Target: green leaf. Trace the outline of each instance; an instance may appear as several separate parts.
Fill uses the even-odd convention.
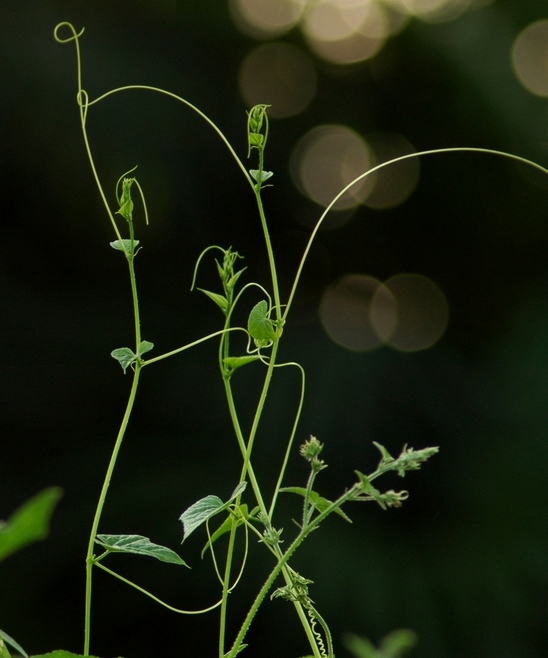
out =
[[[273,172],[269,171],[251,170],[249,172],[253,179],[258,182],[263,183],[267,180],[273,176]]]
[[[245,481],[241,481],[236,487],[232,493],[228,501],[227,500],[227,504],[240,495],[245,491],[247,484]]]
[[[109,552],[129,553],[134,554],[149,556],[163,562],[180,565],[189,567],[179,556],[177,553],[166,547],[152,543],[147,537],[136,535],[110,535],[100,534],[96,536],[95,541]]]
[[[372,496],[376,496],[380,493],[371,483],[368,477],[359,471],[356,470],[355,472],[358,476],[362,485],[363,492]]]
[[[248,323],[248,332],[254,339],[262,341],[262,340],[275,341],[277,338],[274,328],[273,322],[268,318],[267,313],[268,306],[266,301],[262,300],[254,306],[249,316]]]
[[[352,653],[355,658],[400,658],[416,645],[417,641],[417,636],[413,631],[406,629],[399,629],[393,631],[382,640],[380,644],[380,648],[376,649],[367,639],[351,634],[346,635],[343,640],[344,646]]]
[[[118,348],[111,352],[112,357],[119,362],[125,374],[126,370],[130,365],[136,361],[137,357],[131,349],[126,347]]]
[[[206,295],[219,306],[225,315],[227,311],[228,307],[228,301],[224,296],[217,293],[214,293],[204,289],[197,288]]]
[[[50,653],[37,655],[30,657],[33,658],[85,658],[81,654],[76,654],[66,651],[62,650],[58,650]],[[87,656],[86,658],[96,658],[98,657],[92,656]]]
[[[387,658],[399,658],[416,646],[418,639],[416,634],[414,631],[407,629],[397,629],[388,634],[381,642],[380,646],[383,656],[387,656]]]
[[[1,636],[0,637],[0,658],[11,658],[11,654],[10,654],[8,649]]]
[[[228,290],[232,290],[235,286],[236,283],[241,275],[247,268],[242,268],[244,269],[240,270],[234,274],[233,275],[226,283],[226,287]]]
[[[377,651],[373,644],[364,638],[349,634],[344,639],[343,644],[352,654],[356,658],[382,658]]]
[[[213,495],[209,495],[201,499],[192,505],[179,517],[183,525],[183,542],[197,528],[204,523],[210,518],[223,510],[229,505],[231,501],[243,492],[246,486],[246,482],[241,482],[236,488],[227,502],[224,503],[219,497]]]
[[[124,252],[131,252],[131,239],[123,239],[121,240],[116,240],[110,243],[110,245],[113,249]],[[138,246],[140,240],[134,240],[133,242],[134,248]]]
[[[20,654],[26,658],[28,658],[28,654],[24,650],[15,640],[6,633],[0,630],[0,647],[1,649],[2,640],[16,650]],[[0,649],[0,658],[10,658],[9,653],[10,652],[6,653],[8,648],[6,647],[3,654]]]
[[[209,548],[222,536],[231,530],[232,526],[232,520],[233,518],[230,514],[214,533],[213,533],[208,541],[202,550],[201,555],[202,559]],[[238,523],[237,527],[242,524]]]
[[[183,524],[183,532],[184,534],[183,541],[198,527],[210,518],[224,509],[225,505],[221,499],[213,495],[208,495],[192,505],[180,516],[180,520]]]
[[[150,351],[154,348],[154,344],[152,342],[144,340],[139,344],[138,351],[138,356],[141,356],[146,353]]]
[[[233,515],[229,515],[211,536],[210,539],[203,548],[201,554],[202,559],[207,551],[211,546],[214,543],[222,536],[231,530],[234,514],[237,518],[237,527],[240,527],[244,523],[244,519],[247,520],[254,519],[259,509],[258,507],[254,508],[249,514],[247,504],[242,504],[235,509]]]
[[[310,491],[308,500],[310,504],[320,512],[325,511],[333,502],[321,496],[316,491]],[[300,487],[288,487],[279,489],[282,492],[294,493],[302,496],[306,496],[306,488]],[[348,522],[352,523],[352,520],[339,508],[332,510]]]
[[[373,443],[378,449],[381,453],[382,457],[378,467],[385,465],[391,462],[395,461],[386,448],[380,444],[374,441],[373,442]]]
[[[237,369],[243,366],[258,360],[261,358],[257,355],[248,355],[250,356],[228,357],[223,358],[223,362],[228,369],[230,374]]]
[[[46,538],[49,532],[49,521],[54,508],[62,495],[62,490],[57,487],[52,487],[42,491],[29,500],[12,515],[5,524],[0,527],[0,560],[19,550],[27,545]]]

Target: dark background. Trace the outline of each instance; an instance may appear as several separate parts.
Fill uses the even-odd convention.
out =
[[[297,441],[313,433],[326,443],[323,493],[335,496],[354,481],[353,469],[372,470],[376,462],[374,439],[396,453],[403,445],[440,445],[440,455],[402,482],[412,495],[401,510],[349,509],[354,525],[331,518],[297,555],[294,566],[315,582],[310,594],[331,625],[340,657],[342,633],[352,631],[377,640],[395,627],[414,627],[421,639],[413,655],[429,658],[537,658],[548,655],[548,514],[546,484],[548,449],[548,234],[545,211],[548,187],[509,161],[463,154],[422,159],[420,185],[405,205],[381,213],[362,208],[345,228],[320,233],[316,291],[284,333],[283,359],[298,360],[307,369],[308,389]],[[245,106],[237,87],[238,66],[257,43],[234,28],[224,2],[187,0],[174,4],[138,1],[1,0],[0,13],[0,518],[45,486],[60,485],[64,490],[48,540],[26,549],[0,565],[0,625],[32,654],[62,647],[79,653],[83,640],[84,557],[93,511],[131,382],[108,355],[113,348],[131,344],[132,318],[125,262],[107,243],[114,238],[89,170],[78,123],[74,49],[54,42],[53,27],[62,20],[87,29],[82,40],[84,86],[92,98],[115,86],[132,83],[163,86],[190,99],[218,123],[243,158],[245,154]],[[509,51],[518,32],[547,13],[544,0],[500,0],[451,22],[432,26],[415,19],[370,62],[340,68],[315,58],[319,91],[307,110],[293,119],[272,120],[268,156],[276,184],[265,197],[274,240],[307,231],[299,217],[319,212],[298,194],[287,172],[290,151],[304,133],[319,123],[343,123],[362,134],[385,129],[405,135],[417,149],[464,145],[509,150],[547,165],[548,104],[524,91],[512,73]],[[100,174],[111,199],[117,178],[136,163],[151,213],[150,227],[137,229],[144,248],[137,260],[144,338],[154,341],[157,355],[221,327],[220,312],[205,298],[189,291],[195,259],[208,244],[231,245],[246,257],[246,281],[265,278],[260,228],[248,186],[221,143],[198,117],[168,99],[132,92],[89,109],[89,131]],[[229,495],[237,481],[240,465],[217,370],[215,346],[209,343],[144,371],[137,407],[115,473],[100,531],[141,534],[179,550],[181,511],[204,494]],[[364,272],[383,279],[400,272],[419,272],[433,278],[448,298],[451,322],[441,341],[432,349],[408,355],[388,348],[355,354],[333,344],[314,315],[320,288],[350,272]],[[94,580],[92,653],[104,658],[154,656],[199,658],[215,655],[217,616],[180,618],[99,571]],[[112,557],[110,564],[177,607],[209,606],[219,594],[210,563],[198,559],[204,536],[196,536],[182,552],[192,571],[137,558]],[[268,486],[280,461],[297,400],[297,376],[282,370],[273,386],[253,461]],[[249,635],[250,656],[301,656],[308,650],[290,604],[267,600]],[[236,632],[254,591],[266,575],[262,549],[253,543],[246,583],[231,597],[230,636]],[[237,386],[240,403],[255,400],[256,375],[243,372]],[[280,515],[287,543],[298,508],[288,496]],[[286,483],[302,485],[308,472],[295,452]],[[297,29],[281,39],[307,48]]]

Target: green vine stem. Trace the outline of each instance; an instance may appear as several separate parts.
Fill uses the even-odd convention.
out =
[[[94,564],[94,555],[93,551],[95,539],[113,472],[128,424],[135,401],[141,367],[138,361],[135,366],[132,384],[128,401],[109,463],[100,494],[93,521],[89,539],[86,560],[86,581],[85,606],[84,651],[84,656],[88,656],[90,647],[91,622],[92,571]]]
[[[308,501],[315,474],[308,481],[303,525],[297,537],[284,553],[280,547],[279,534],[272,526],[272,518],[302,409],[305,387],[304,369],[296,363],[277,364],[279,341],[311,245],[325,217],[342,194],[364,177],[385,166],[409,158],[434,153],[457,151],[472,151],[499,154],[530,164],[547,173],[545,169],[522,158],[486,149],[461,148],[441,149],[405,155],[377,166],[358,177],[338,194],[322,214],[313,231],[306,247],[284,310],[281,301],[274,254],[261,195],[263,184],[273,173],[264,171],[264,150],[268,134],[267,105],[257,106],[248,113],[248,128],[249,150],[256,147],[259,152],[259,169],[248,172],[226,137],[213,121],[189,101],[169,91],[148,85],[128,85],[111,90],[92,100],[82,86],[81,58],[79,40],[84,30],[78,33],[70,23],[64,22],[55,27],[54,36],[59,43],[75,42],[77,66],[77,100],[85,146],[93,175],[115,233],[128,262],[133,304],[136,359],[132,364],[133,378],[129,397],[102,486],[91,529],[86,559],[86,582],[84,655],[89,656],[91,626],[92,569],[95,565],[173,610],[183,612],[165,604],[148,592],[105,567],[93,553],[94,544],[110,483],[135,402],[141,368],[178,353],[220,335],[219,358],[230,416],[242,458],[240,483],[249,478],[265,527],[265,543],[278,562],[255,599],[228,655],[234,658],[242,646],[243,639],[261,603],[277,577],[282,575],[289,589],[295,586],[295,574],[287,563],[302,542],[323,519],[356,494],[356,485],[314,518],[312,506],[308,511]],[[269,321],[272,326],[269,356],[263,356],[259,342],[257,349],[259,359],[267,368],[249,434],[245,437],[241,427],[228,374],[223,364],[229,356],[230,332],[245,329],[230,326],[232,309],[243,291],[233,300],[232,291],[225,288],[227,308],[225,324],[223,329],[145,362],[140,356],[141,334],[139,304],[134,266],[135,246],[134,229],[130,210],[122,214],[129,224],[130,241],[122,239],[115,217],[106,198],[93,158],[86,128],[87,115],[89,107],[117,93],[130,90],[153,91],[177,100],[198,114],[220,137],[254,191],[267,251],[272,285],[273,305],[269,294],[263,289],[269,301],[268,316],[272,312],[276,317]],[[252,465],[252,454],[275,368],[291,365],[300,368],[302,380],[300,400],[269,510],[266,505]],[[186,613],[196,614],[220,607],[219,658],[224,658],[227,607],[238,520],[233,516],[222,582],[222,600],[206,610]],[[332,649],[329,631],[323,619],[306,601],[293,600],[315,658],[326,658],[323,640],[314,627],[317,620],[323,628],[331,658]],[[67,28],[71,35],[62,39],[59,31]],[[129,188],[136,179],[124,179]],[[234,505],[241,504],[239,495]],[[373,477],[382,473],[380,467]]]
[[[325,218],[339,199],[357,183],[361,181],[368,176],[384,168],[401,161],[424,156],[450,153],[467,152],[488,154],[510,159],[532,167],[548,175],[548,169],[526,158],[509,153],[497,150],[475,147],[450,147],[428,150],[406,154],[382,163],[373,167],[355,178],[340,191],[332,200],[322,213],[311,234],[300,261],[297,271],[282,318],[285,321],[290,310],[303,269],[314,239],[320,228]]]

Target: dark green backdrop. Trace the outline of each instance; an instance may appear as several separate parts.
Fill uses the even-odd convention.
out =
[[[353,469],[368,470],[376,463],[373,439],[390,447],[440,445],[440,455],[405,482],[412,495],[402,510],[355,509],[352,527],[335,518],[311,538],[295,563],[314,583],[312,596],[332,626],[337,644],[346,630],[378,639],[395,627],[409,626],[421,635],[415,655],[424,658],[536,658],[548,655],[548,500],[545,475],[548,452],[548,275],[547,184],[532,180],[512,163],[478,155],[451,155],[422,160],[420,186],[404,205],[389,211],[360,210],[346,227],[320,233],[316,275],[323,287],[345,273],[362,271],[382,279],[400,272],[419,272],[433,278],[449,299],[450,324],[442,340],[433,349],[409,355],[386,348],[358,355],[332,344],[312,313],[287,328],[283,358],[299,360],[308,370],[308,391],[298,441],[313,433],[326,443],[327,472],[322,474],[326,495],[334,495],[353,482]],[[164,86],[196,103],[221,126],[241,154],[245,154],[245,107],[237,88],[238,68],[256,42],[235,30],[223,0],[180,0],[177,6],[135,1],[1,0],[0,15],[0,519],[44,486],[59,485],[65,490],[47,541],[28,548],[0,564],[0,626],[32,652],[83,648],[84,554],[93,511],[130,384],[108,353],[131,341],[132,321],[124,259],[107,246],[112,234],[89,170],[77,121],[74,49],[53,42],[54,25],[66,19],[87,30],[82,40],[85,84],[92,97],[120,84],[139,83]],[[510,150],[548,165],[548,101],[528,95],[512,74],[509,50],[518,31],[547,13],[544,0],[500,0],[440,26],[413,21],[369,63],[342,70],[315,59],[319,92],[308,110],[293,119],[272,120],[268,167],[277,173],[266,202],[274,239],[292,234],[298,243],[306,229],[299,219],[319,212],[296,192],[288,174],[289,153],[300,137],[318,123],[344,123],[362,134],[383,129],[401,133],[419,149],[463,145]],[[246,257],[250,281],[264,273],[260,228],[246,182],[212,132],[189,111],[165,99],[132,92],[90,110],[89,129],[100,172],[109,192],[119,175],[137,163],[151,213],[150,228],[139,230],[144,248],[137,260],[145,337],[163,352],[220,327],[220,315],[210,302],[189,290],[195,259],[208,244],[231,245]],[[182,534],[178,517],[193,500],[210,493],[227,497],[238,478],[239,462],[217,371],[215,347],[209,344],[147,370],[101,526],[103,532],[143,534],[177,549]],[[104,658],[154,656],[197,658],[215,655],[216,617],[179,619],[135,592],[99,573],[95,577],[93,652]],[[181,572],[139,559],[115,560],[120,569],[176,606],[210,605],[218,591],[208,563],[199,563],[200,537],[184,553],[194,570]],[[249,656],[302,656],[307,648],[290,606],[277,600],[266,603],[250,634]],[[257,447],[255,467],[267,480],[279,459],[296,402],[295,376],[283,372],[273,389]],[[231,599],[231,633],[235,633],[253,591],[244,586]],[[253,545],[249,585],[259,585],[266,572]],[[307,472],[295,455],[287,483],[301,484]],[[242,376],[238,397],[254,399],[256,384]],[[296,510],[287,499],[283,523],[289,536]],[[282,39],[306,47],[296,31]]]

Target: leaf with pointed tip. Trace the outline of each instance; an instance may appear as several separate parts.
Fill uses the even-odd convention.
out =
[[[149,556],[166,563],[188,566],[179,556],[177,553],[166,547],[152,543],[147,537],[136,535],[110,535],[100,534],[96,536],[95,541],[109,552],[128,553]]]
[[[183,542],[197,528],[212,517],[226,508],[232,500],[242,493],[246,486],[247,482],[240,482],[229,499],[225,503],[218,497],[213,495],[209,495],[201,499],[192,505],[179,517],[183,525]]]
[[[226,298],[222,295],[200,288],[197,289],[205,294],[220,307],[225,315],[228,307],[228,303]]]
[[[24,650],[13,638],[6,633],[0,630],[0,658],[10,658],[10,655],[6,645],[9,645],[25,658],[28,658],[28,654]]]
[[[382,457],[379,467],[388,463],[395,461],[391,454],[388,451],[385,447],[378,443],[374,441],[373,442],[373,443],[381,453]]]
[[[310,491],[308,499],[310,504],[317,509],[320,513],[326,510],[333,502],[321,496],[316,491]],[[295,493],[304,497],[306,494],[306,488],[300,487],[287,487],[279,490],[283,492]],[[338,514],[348,522],[352,523],[352,520],[339,508],[335,508],[333,511]]]
[[[49,532],[49,521],[54,508],[63,493],[59,487],[51,487],[42,491],[23,504],[0,528],[0,561],[27,545],[46,538]]]
[[[257,355],[248,355],[250,356],[228,357],[223,358],[223,362],[228,369],[230,374],[237,369],[243,366],[258,360],[261,358]]]
[[[227,281],[226,285],[227,289],[232,290],[241,275],[247,268],[243,268],[243,269],[237,272]]]
[[[277,338],[272,321],[268,318],[267,311],[268,306],[266,301],[262,300],[254,306],[249,316],[248,323],[248,332],[254,339],[262,341],[264,340],[275,341]]]
[[[212,495],[208,495],[192,505],[179,517],[183,525],[183,541],[198,527],[210,518],[224,509],[225,505],[219,497]]]
[[[1,636],[0,637],[0,658],[11,658],[11,654],[10,654],[8,649]]]
[[[137,357],[131,349],[126,347],[118,348],[112,351],[111,354],[112,357],[119,362],[125,374],[126,370],[130,365],[136,361]]]
[[[374,496],[378,495],[380,493],[371,483],[368,477],[359,471],[356,470],[355,472],[358,476],[362,485],[363,491],[365,493]]]

